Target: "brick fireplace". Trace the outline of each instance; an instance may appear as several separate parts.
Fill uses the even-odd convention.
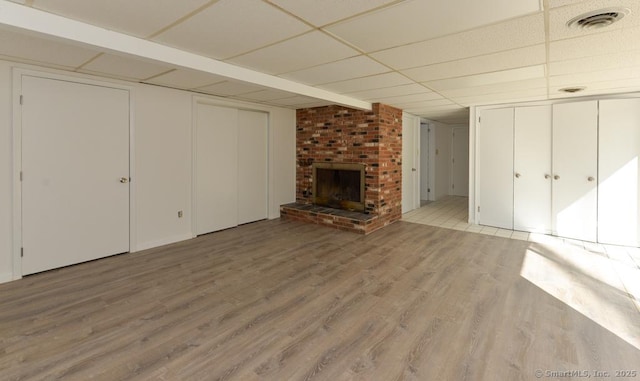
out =
[[[297,127],[296,203],[281,206],[281,216],[285,218],[310,222],[359,233],[368,234],[400,219],[401,215],[401,200],[402,110],[382,104],[374,104],[372,111],[363,111],[335,105],[297,110]],[[314,205],[313,163],[331,163],[365,165],[364,212]]]

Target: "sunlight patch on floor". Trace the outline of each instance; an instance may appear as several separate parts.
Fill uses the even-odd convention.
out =
[[[602,253],[595,253],[576,247],[535,243],[527,249],[520,274],[524,278],[546,292],[636,348],[640,350],[640,326],[638,322],[640,318],[637,305],[640,295],[636,294],[640,280],[640,268],[612,260]]]

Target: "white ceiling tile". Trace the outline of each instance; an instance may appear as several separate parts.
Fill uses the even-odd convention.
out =
[[[349,93],[345,93],[349,96],[359,99],[365,100],[382,97],[388,97],[402,95],[407,95],[419,93],[423,93],[428,90],[423,86],[414,82],[413,84],[401,85],[402,86],[389,87],[381,88]]]
[[[558,75],[571,74],[598,71],[614,68],[623,68],[636,66],[640,66],[640,50],[635,51],[631,51],[594,56],[565,61],[553,62],[549,63],[549,75],[553,76]]]
[[[413,109],[417,107],[424,107],[430,109],[440,108],[441,109],[445,107],[459,107],[461,106],[447,99],[438,99],[429,101],[409,102],[394,102],[391,106],[397,107],[404,110],[409,109]]]
[[[147,81],[148,83],[184,89],[193,89],[228,80],[228,78],[207,73],[183,69],[180,69],[158,76]]]
[[[75,68],[86,62],[100,53],[98,50],[89,49],[48,39],[22,34],[5,30],[0,30],[0,55],[4,56],[10,59],[16,59],[36,63],[42,63],[46,65],[52,65],[61,66],[69,68]]]
[[[228,62],[270,74],[279,74],[298,70],[358,55],[359,52],[319,31],[315,31],[272,45],[232,59]]]
[[[607,32],[618,29],[623,29],[638,26],[640,25],[640,3],[636,0],[590,0],[569,6],[559,8],[551,9],[549,13],[549,37],[551,41]],[[610,8],[625,8],[632,11],[617,22],[605,28],[583,29],[575,27],[568,27],[567,22],[580,15],[590,12]]]
[[[546,59],[546,50],[544,44],[540,44],[529,47],[512,50],[460,60],[403,70],[401,72],[417,82],[423,82],[441,79],[465,76],[508,69],[545,63]]]
[[[425,40],[482,26],[540,11],[540,0],[521,0],[517,1],[487,0],[480,2],[476,0],[459,0],[437,1],[410,0],[327,27],[328,31],[348,41],[367,52],[375,51],[392,47]]]
[[[621,30],[614,30],[587,36],[557,41],[551,41],[549,49],[549,58],[550,62],[561,61],[600,55],[615,54],[626,51],[640,50],[640,27],[634,27]]]
[[[263,89],[265,87],[245,82],[233,81],[225,81],[218,83],[198,88],[195,90],[205,92],[211,94],[223,96],[228,96],[244,94],[258,91]]]
[[[361,91],[373,89],[398,86],[412,83],[412,81],[404,76],[395,72],[390,72],[388,73],[342,81],[320,85],[316,87],[339,93],[344,93]]]
[[[76,0],[34,0],[33,7],[69,18],[85,22],[94,25],[139,37],[146,37],[169,25],[180,18],[206,4],[210,0],[182,0],[178,1],[172,0],[120,0],[98,1]]]
[[[584,0],[548,0],[549,6],[550,9],[559,7],[564,6],[575,4],[586,1]]]
[[[90,72],[94,74],[104,74],[108,76],[114,76],[118,78],[140,80],[149,78],[172,69],[172,66],[144,61],[130,57],[119,56],[111,54],[103,54],[86,65],[82,67],[82,71]]]
[[[26,0],[9,0],[9,1],[20,4],[24,4],[22,5],[26,4]]]
[[[427,86],[437,91],[441,91],[449,89],[457,89],[491,84],[496,83],[511,82],[515,81],[545,77],[545,65],[537,65],[514,69],[506,70],[502,71],[448,79],[426,82]]]
[[[451,61],[541,44],[545,42],[544,17],[542,13],[536,14],[456,34],[417,43],[389,49],[371,54],[372,57],[389,66],[399,69],[405,69]]]
[[[508,102],[518,102],[526,100],[542,100],[547,99],[547,88],[535,88],[533,89],[526,89],[507,91],[499,93],[476,95],[454,97],[453,99],[460,104],[466,105],[483,104],[492,104]]]
[[[291,13],[296,15],[317,26],[321,26],[359,14],[397,1],[398,0],[324,0],[320,1],[316,0],[270,0],[270,2],[277,5]]]
[[[416,94],[395,96],[389,97],[384,97],[376,98],[378,102],[388,104],[394,104],[415,102],[435,100],[438,99],[442,99],[442,96],[435,92],[425,91],[426,92]]]
[[[217,59],[225,59],[251,51],[276,42],[284,40],[308,31],[310,27],[297,19],[259,0],[220,0],[192,17],[153,38],[156,41]]]
[[[365,56],[358,56],[330,63],[281,75],[281,77],[311,85],[321,84],[362,77],[380,73],[387,72],[389,69]]]
[[[632,67],[630,68],[618,68],[606,70],[591,72],[553,76],[549,76],[549,87],[585,86],[593,82],[601,82],[614,81],[635,78],[640,78],[640,67]]]
[[[541,89],[546,91],[547,85],[547,78],[535,78],[532,79],[508,82],[494,83],[486,85],[470,87],[465,87],[453,89],[446,89],[439,92],[444,96],[453,99],[457,99],[457,97],[472,96],[480,96],[488,94],[504,93],[527,89]]]

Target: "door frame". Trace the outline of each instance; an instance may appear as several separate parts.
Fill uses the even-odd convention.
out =
[[[135,122],[133,108],[133,101],[135,92],[133,87],[117,82],[109,82],[102,80],[96,80],[89,76],[79,75],[70,75],[13,67],[12,72],[12,127],[13,139],[12,144],[13,154],[12,199],[13,203],[12,218],[12,280],[22,279],[22,258],[21,254],[22,244],[22,188],[21,176],[22,168],[22,111],[21,107],[22,77],[26,76],[52,80],[57,80],[80,84],[97,86],[129,91],[129,172],[131,180],[129,184],[129,252],[136,252],[136,236],[135,191],[135,159],[134,142]]]
[[[262,108],[249,104],[245,107],[238,101],[230,102],[203,95],[192,95],[192,102],[191,127],[191,208],[191,232],[192,238],[198,237],[197,230],[197,191],[196,187],[197,181],[197,117],[196,119],[198,105],[201,104],[213,106],[230,108],[247,111],[259,112],[267,114],[267,161],[266,168],[267,172],[266,195],[267,202],[265,206],[267,213],[267,219],[273,218],[270,215],[270,209],[272,190],[272,167],[273,163],[272,154],[272,117],[271,111],[268,107]]]

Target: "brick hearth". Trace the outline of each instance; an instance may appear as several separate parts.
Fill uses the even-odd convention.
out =
[[[372,111],[357,110],[339,106],[330,106],[297,110],[297,137],[296,204],[281,205],[281,213],[284,218],[306,221],[334,227],[339,229],[368,234],[400,219],[401,215],[401,202],[402,110],[382,104],[374,104]],[[312,162],[361,163],[366,164],[365,177],[365,213],[350,212],[312,206]]]

